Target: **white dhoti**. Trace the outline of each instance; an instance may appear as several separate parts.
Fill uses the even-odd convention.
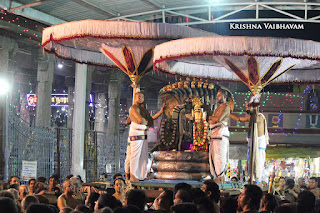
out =
[[[221,122],[210,126],[211,131],[210,136],[209,156],[210,172],[211,174],[215,179],[224,175],[224,173],[227,167],[227,163],[229,156],[229,138],[230,134],[226,122]]]
[[[252,141],[250,137],[247,137],[248,145],[247,164],[248,164],[247,168],[249,173],[251,165],[253,169],[253,180],[258,184],[260,183],[263,177],[263,173],[265,168],[264,166],[266,158],[266,154],[267,140],[265,135],[264,135],[257,138],[258,143],[254,153],[253,159],[255,159],[252,164],[250,161],[250,152],[252,151],[251,146],[252,148]]]
[[[148,149],[147,138],[146,134],[147,128],[147,127],[148,126],[139,124],[132,122],[130,126],[129,136],[130,144],[130,173],[135,177],[140,180],[144,180],[147,176]]]
[[[127,146],[126,154],[125,165],[125,173],[130,174],[130,164],[131,152],[130,141],[130,137],[128,137]]]

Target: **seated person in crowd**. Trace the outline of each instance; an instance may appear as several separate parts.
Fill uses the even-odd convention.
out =
[[[212,202],[218,203],[220,199],[220,192],[218,184],[216,183],[212,180],[209,180],[205,181],[201,188],[204,193],[206,194],[206,196],[210,198]]]
[[[122,205],[120,201],[118,200],[113,196],[107,193],[104,193],[100,195],[94,207],[94,210],[95,212],[102,208],[107,207],[111,208],[113,210],[117,208],[122,207]]]
[[[152,208],[155,210],[163,212],[170,212],[170,208],[173,204],[173,191],[169,190],[166,190],[162,192],[154,201]]]
[[[263,196],[261,200],[261,212],[259,213],[267,213],[274,212],[274,211],[277,206],[277,202],[275,196],[271,194],[268,193],[264,195]]]
[[[66,207],[69,207],[74,209],[75,207],[84,203],[84,200],[78,197],[77,196],[77,187],[76,183],[69,181],[65,181],[63,184],[64,193],[57,199],[57,205],[59,209],[60,210]]]
[[[256,185],[245,185],[245,187],[241,193],[238,198],[238,213],[258,213],[260,206],[260,202],[263,195],[262,190]]]
[[[112,195],[118,200],[122,202],[120,203],[123,203],[125,194],[124,195],[125,184],[125,180],[120,177],[119,177],[115,179],[114,184],[115,193]]]
[[[60,189],[60,191],[62,191],[61,186],[57,183],[59,183],[59,179],[56,175],[52,175],[49,179],[49,182],[48,191],[50,191],[54,192],[56,187]]]
[[[309,181],[308,190],[314,194],[316,200],[320,198],[320,189],[318,187],[318,179],[315,177],[311,177]]]
[[[19,187],[20,183],[20,180],[18,176],[11,176],[8,181],[9,185],[17,184]]]
[[[26,197],[29,193],[29,189],[27,185],[20,185],[19,188],[19,196],[18,200],[21,201],[22,201],[24,197]]]
[[[39,204],[39,200],[34,196],[33,195],[29,195],[27,196],[21,201],[21,205],[22,213],[25,213],[27,209],[31,204],[36,203],[34,204]]]
[[[33,195],[34,193],[34,187],[36,183],[36,179],[31,179],[28,181],[29,191],[29,195]]]

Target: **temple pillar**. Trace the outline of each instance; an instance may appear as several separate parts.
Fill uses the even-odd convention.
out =
[[[84,167],[84,150],[85,128],[85,115],[86,95],[87,73],[87,64],[82,64],[76,63],[75,74],[75,85],[74,102],[73,123],[72,146],[72,162],[71,173],[74,175],[81,175],[83,178],[85,174]]]
[[[41,55],[45,57],[43,57],[38,61],[37,78],[37,92],[36,90],[37,97],[36,116],[35,125],[38,127],[47,127],[51,126],[51,99],[52,87],[54,72],[54,65],[55,65],[54,61],[52,57],[47,55]]]
[[[8,117],[9,107],[10,95],[11,91],[8,91],[7,94],[0,95],[0,179],[4,180],[8,178],[8,168],[6,164],[6,160],[7,152],[8,147],[6,147],[6,143],[8,143]],[[11,79],[9,73],[9,58],[15,55],[18,50],[18,46],[16,41],[6,37],[0,35],[0,78],[8,81],[9,85],[12,84]]]
[[[68,101],[67,116],[68,114],[67,121],[67,127],[68,129],[72,129],[73,121],[74,102],[74,91],[75,83],[74,72],[68,71],[67,72],[65,79],[65,83],[68,89]]]
[[[120,153],[119,129],[120,117],[119,119],[120,108],[121,86],[121,82],[124,78],[124,74],[119,70],[112,70],[108,86],[108,119],[107,135],[109,140],[113,140],[111,144],[115,144],[115,173],[119,172],[120,164]]]

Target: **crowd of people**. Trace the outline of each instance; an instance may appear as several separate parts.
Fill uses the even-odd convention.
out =
[[[1,183],[0,188],[0,212],[9,213],[70,213],[68,212],[77,213],[121,213],[156,212],[165,213],[169,212],[178,213],[244,213],[316,213],[320,212],[319,186],[319,182],[317,178],[313,177],[308,180],[310,184],[306,185],[304,178],[299,178],[297,185],[293,179],[288,179],[281,177],[277,180],[278,186],[274,188],[272,193],[266,193],[257,185],[245,185],[239,195],[231,197],[228,193],[220,192],[219,185],[211,179],[204,182],[201,188],[195,188],[188,184],[183,182],[176,184],[172,191],[163,189],[158,191],[159,196],[154,199],[147,197],[144,190],[133,189],[129,181],[125,181],[120,173],[113,176],[113,188],[100,188],[92,183],[83,183],[80,176],[76,177],[72,175],[66,177],[61,188],[59,178],[55,175],[51,176],[48,181],[45,177],[39,177],[36,179],[30,179],[26,185],[21,185],[19,177],[13,175],[7,183]]]

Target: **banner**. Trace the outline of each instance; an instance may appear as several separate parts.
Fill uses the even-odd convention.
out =
[[[282,128],[283,126],[283,114],[268,114],[268,127],[278,128]]]
[[[320,128],[319,114],[307,114],[306,117],[306,128]]]
[[[33,178],[36,179],[37,173],[37,161],[22,161],[22,170],[21,174],[22,178],[23,181],[27,181]]]

